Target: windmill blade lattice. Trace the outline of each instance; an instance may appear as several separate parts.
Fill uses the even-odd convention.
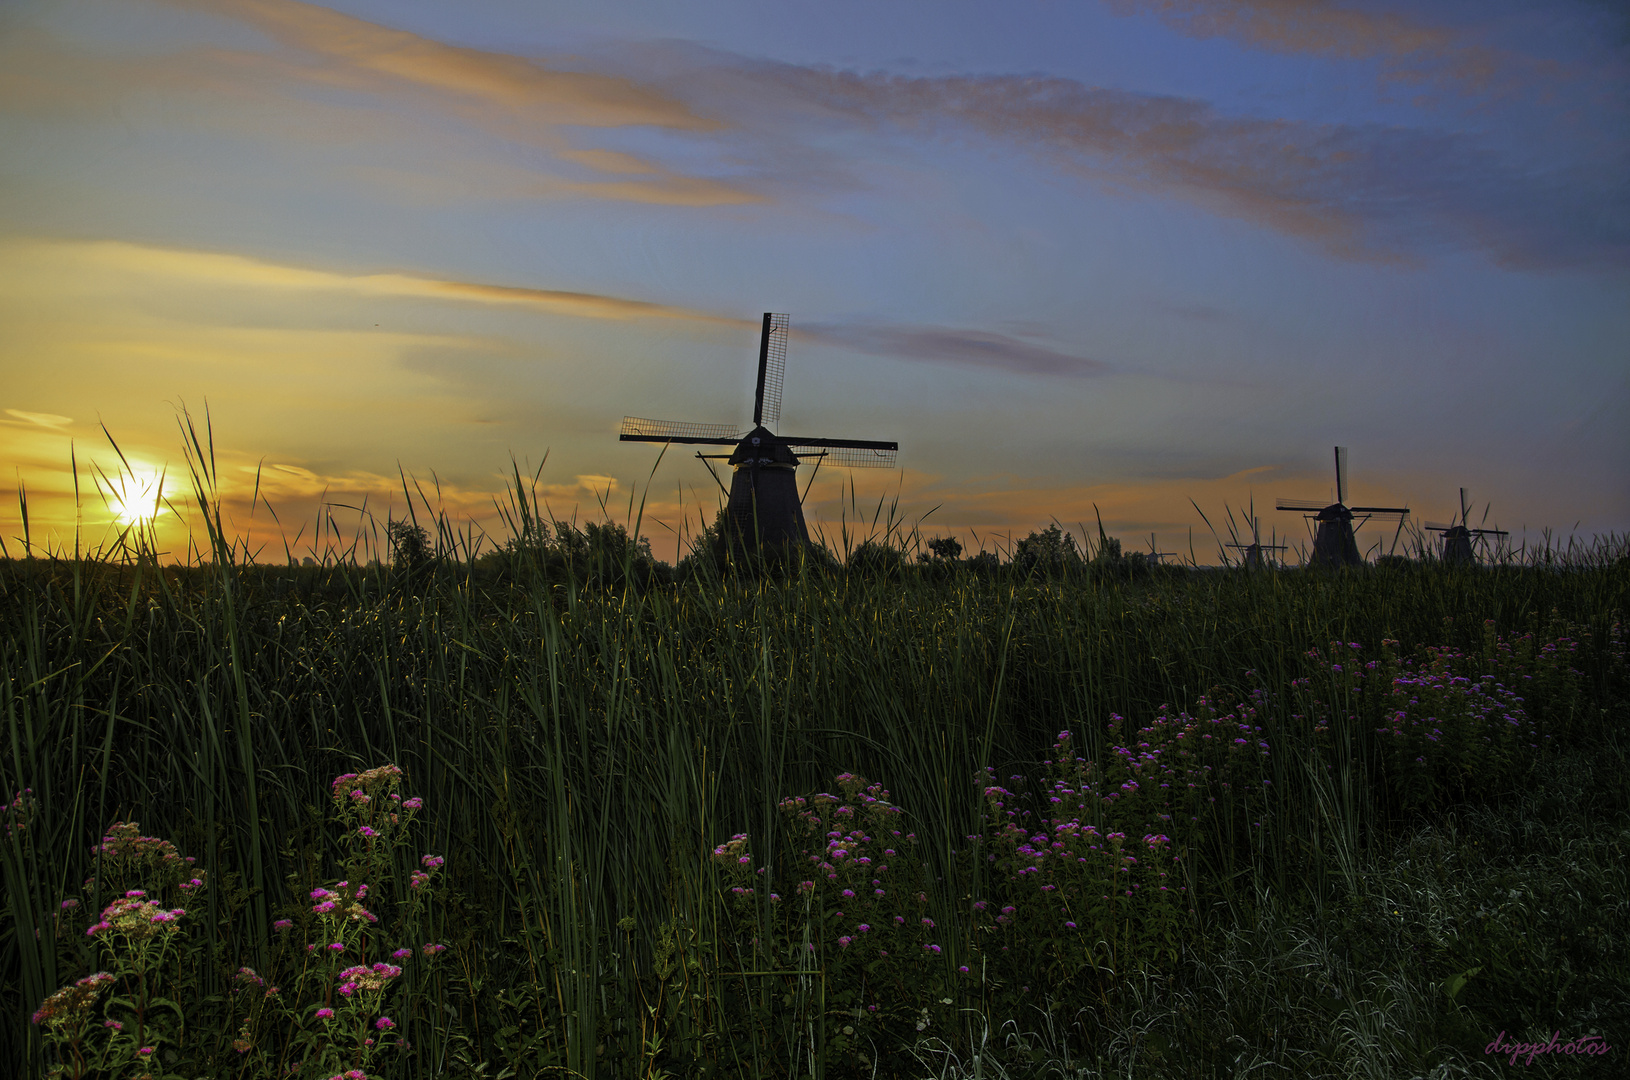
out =
[[[623,441],[696,443],[728,445],[737,444],[737,465],[750,460],[762,462],[770,446],[763,447],[764,453],[749,450],[745,442],[751,437],[754,448],[763,440],[790,452],[793,459],[779,462],[796,467],[795,456],[809,456],[840,467],[895,468],[898,445],[895,441],[858,440],[774,435],[766,425],[779,421],[790,318],[785,314],[765,312],[763,316],[754,403],[753,424],[751,429],[729,424],[713,424],[624,416],[618,438]]]
[[[787,314],[765,313],[761,342],[759,379],[755,402],[754,425],[772,426],[779,421],[790,319]]]
[[[620,439],[627,441],[660,441],[731,444],[737,442],[745,433],[739,425],[699,423],[671,421],[625,416],[620,427]]]
[[[799,457],[818,458],[829,464],[852,468],[893,468],[896,462],[897,448],[877,448],[861,446],[825,445],[791,442],[788,447]]]

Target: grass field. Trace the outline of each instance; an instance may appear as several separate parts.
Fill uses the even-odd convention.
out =
[[[769,576],[642,570],[634,546],[572,545],[521,513],[518,544],[482,559],[449,535],[396,566],[255,567],[219,532],[210,559],[162,569],[135,549],[0,563],[6,905],[0,929],[0,1072],[30,1076],[584,1076],[1369,1076],[1620,1075],[1630,1034],[1630,756],[1629,568],[1617,549],[1490,569],[1398,561],[1342,572],[1155,569],[1129,560],[1013,565],[878,556]],[[1605,1053],[1549,1053],[1515,1066],[1486,1047],[1553,1035]]]

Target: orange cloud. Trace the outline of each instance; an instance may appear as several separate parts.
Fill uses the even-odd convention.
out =
[[[699,310],[599,294],[458,281],[392,273],[348,274],[270,262],[245,256],[150,246],[118,241],[73,241],[13,240],[0,242],[0,267],[6,262],[26,268],[33,279],[53,273],[82,280],[88,273],[111,272],[131,280],[185,282],[213,286],[237,286],[259,290],[337,292],[360,295],[519,305],[562,316],[611,320],[668,319],[737,327],[758,326],[757,322]]]
[[[615,150],[573,147],[568,130],[648,127],[703,135],[725,127],[664,90],[621,76],[561,69],[525,56],[454,46],[293,0],[168,0],[178,6],[236,18],[264,32],[280,48],[270,52],[207,46],[188,46],[156,57],[89,52],[37,29],[23,28],[0,40],[0,98],[8,107],[48,115],[105,115],[113,107],[137,114],[155,95],[185,101],[189,121],[242,135],[246,122],[261,133],[307,143],[349,138],[423,145],[431,158],[407,174],[369,163],[350,172],[379,177],[420,195],[456,191],[462,195],[496,183],[500,196],[561,196],[697,207],[759,203],[766,197],[726,178],[687,175]],[[564,171],[556,176],[529,160],[524,170],[501,166],[502,153],[473,157],[466,142],[450,153],[445,144],[473,132],[550,151]],[[461,161],[456,176],[440,177],[438,167],[451,156]],[[425,123],[427,114],[454,117],[459,127]],[[611,178],[599,183],[571,175],[585,170]],[[524,171],[533,182],[517,183],[516,171]],[[345,90],[343,98],[313,91]]]
[[[694,114],[686,105],[655,89],[620,77],[558,70],[518,56],[450,45],[345,15],[320,6],[288,0],[170,0],[173,4],[233,17],[255,26],[278,42],[333,65],[332,76],[347,76],[376,89],[381,78],[518,115],[530,115],[554,125],[605,127],[644,125],[690,130],[712,130],[720,123]]]
[[[648,175],[661,172],[659,167],[636,155],[608,150],[592,149],[563,151],[559,156],[588,166],[602,172],[616,174]]]
[[[768,197],[725,182],[702,178],[680,176],[665,171],[659,179],[650,181],[573,182],[567,181],[550,181],[543,190],[590,196],[596,198],[661,205],[691,206],[700,207],[770,202]]]

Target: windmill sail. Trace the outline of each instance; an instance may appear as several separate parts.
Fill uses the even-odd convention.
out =
[[[1336,503],[1345,505],[1346,485],[1346,468],[1347,448],[1338,446],[1335,449],[1335,458],[1337,477],[1337,494]]]
[[[735,444],[745,433],[738,425],[670,421],[624,416],[618,437],[623,441],[640,441],[727,444]]]
[[[757,386],[755,395],[754,426],[773,425],[779,420],[789,325],[789,315],[766,312],[763,317]]]
[[[894,468],[898,447],[893,443],[868,443],[852,440],[820,440],[814,441],[791,439],[787,444],[793,453],[801,457],[821,457],[825,463],[853,468]]]

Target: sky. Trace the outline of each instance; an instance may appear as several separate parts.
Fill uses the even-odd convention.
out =
[[[1619,0],[1007,0],[830,0],[824,3],[622,0],[8,0],[0,6],[0,535],[13,556],[32,543],[92,547],[147,519],[170,558],[185,558],[201,530],[184,429],[194,425],[226,529],[265,562],[316,555],[431,507],[460,529],[498,543],[517,479],[559,519],[632,521],[670,562],[722,498],[695,448],[618,442],[623,415],[749,426],[761,313],[791,315],[781,434],[899,441],[896,470],[799,469],[811,531],[867,536],[887,522],[995,550],[1050,524],[1215,563],[1228,521],[1256,509],[1262,533],[1307,545],[1308,523],[1273,500],[1334,498],[1333,445],[1349,447],[1349,503],[1411,507],[1416,520],[1449,518],[1468,487],[1475,518],[1524,538],[1630,532],[1630,14]],[[1396,530],[1370,525],[1359,546],[1386,551]]]

